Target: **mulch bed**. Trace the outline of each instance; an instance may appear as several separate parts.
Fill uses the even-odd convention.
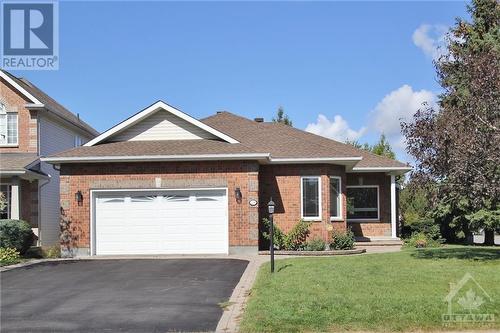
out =
[[[274,253],[276,255],[284,255],[305,256],[325,256],[340,255],[344,255],[361,254],[366,252],[366,249],[353,249],[351,250],[338,250],[316,251],[289,251],[275,250]],[[265,251],[259,251],[259,255],[269,255],[271,251],[267,250]]]

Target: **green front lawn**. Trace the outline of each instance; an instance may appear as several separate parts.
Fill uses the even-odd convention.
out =
[[[269,264],[264,265],[260,270],[241,324],[241,332],[299,332],[366,331],[384,331],[435,330],[477,328],[500,328],[500,248],[460,247],[454,246],[435,249],[407,250],[391,253],[350,256],[287,259],[276,261],[276,272],[271,277]],[[488,324],[474,324],[446,327],[442,323],[442,314],[447,313],[447,304],[444,299],[450,290],[450,283],[457,283],[466,273],[470,273],[494,301],[489,300],[470,280],[456,297],[462,297],[472,288],[482,300],[480,307],[471,313],[494,314],[496,322]],[[455,301],[453,311],[464,311]]]

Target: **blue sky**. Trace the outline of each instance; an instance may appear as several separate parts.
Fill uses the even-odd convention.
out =
[[[227,110],[250,118],[262,116],[269,120],[281,104],[293,120],[294,126],[337,139],[349,138],[373,142],[383,130],[397,148],[399,159],[407,160],[396,128],[398,117],[411,115],[423,100],[432,100],[439,91],[432,60],[440,36],[446,28],[454,23],[455,16],[467,16],[464,2],[171,2],[65,2],[60,2],[60,69],[56,71],[26,71],[13,73],[28,78],[61,103],[101,131],[106,129],[157,100],[161,99],[198,118],[210,115],[219,110]]]

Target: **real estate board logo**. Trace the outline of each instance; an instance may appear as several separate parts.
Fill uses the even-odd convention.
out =
[[[466,273],[458,283],[450,283],[450,291],[444,299],[448,304],[448,309],[447,313],[442,315],[443,324],[447,326],[451,325],[477,323],[490,323],[495,322],[494,314],[488,313],[487,308],[488,304],[493,305],[493,300],[491,297],[472,276],[470,273]]]
[[[2,34],[2,41],[1,64],[2,68],[12,70],[55,70],[59,68],[58,21],[58,3],[54,1],[8,1],[6,0],[1,2]]]

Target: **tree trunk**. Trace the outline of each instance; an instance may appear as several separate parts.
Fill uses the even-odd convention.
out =
[[[491,246],[495,245],[494,240],[495,233],[494,230],[489,230],[485,229],[484,232],[484,241],[483,245],[486,245]]]

